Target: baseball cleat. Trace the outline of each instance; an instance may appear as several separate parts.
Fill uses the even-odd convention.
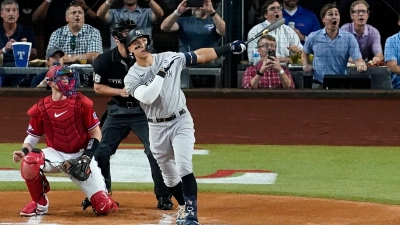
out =
[[[49,201],[46,195],[45,194],[46,205],[44,206],[37,203],[32,200],[21,210],[20,215],[30,217],[38,215],[43,215],[47,213],[48,212],[49,202]]]
[[[183,225],[185,223],[186,219],[185,209],[185,205],[178,205],[178,208],[176,220],[176,225]]]
[[[171,196],[161,196],[158,200],[157,208],[163,210],[172,210],[173,206],[173,202],[171,200]]]
[[[83,210],[87,210],[85,209],[87,208],[92,205],[91,204],[91,203],[88,198],[86,198],[82,201],[81,205],[83,208]]]

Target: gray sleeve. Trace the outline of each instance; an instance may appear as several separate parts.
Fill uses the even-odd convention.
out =
[[[129,70],[127,74],[124,79],[124,81],[125,87],[128,93],[130,93],[131,96],[134,96],[134,91],[135,93],[136,88],[142,85],[146,85],[140,80],[139,75],[139,74],[135,72],[134,67],[133,65]]]

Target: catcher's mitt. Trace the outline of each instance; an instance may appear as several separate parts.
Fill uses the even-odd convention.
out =
[[[88,179],[91,173],[90,166],[91,159],[88,155],[83,155],[75,159],[70,159],[63,162],[62,165],[64,172],[70,175],[80,181],[84,181]]]

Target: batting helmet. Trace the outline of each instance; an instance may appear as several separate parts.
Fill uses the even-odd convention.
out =
[[[126,37],[121,33],[125,30],[128,29],[129,31],[136,28],[137,26],[133,20],[127,19],[120,19],[111,30],[111,32],[112,36],[116,36],[118,40],[119,40],[121,44],[125,45]]]
[[[65,66],[55,65],[50,68],[47,73],[46,76],[47,81],[53,81],[59,89],[63,94],[64,95],[68,97],[76,94],[76,90],[78,83],[78,73],[74,70],[67,66]],[[67,76],[67,78],[62,80],[62,76]]]
[[[151,40],[149,35],[145,34],[145,33],[140,27],[136,27],[136,28],[130,31],[126,37],[126,43],[128,47],[132,42],[141,37],[145,37],[147,40],[147,45],[149,45],[151,44]]]

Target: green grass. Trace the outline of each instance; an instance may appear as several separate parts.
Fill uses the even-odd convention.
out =
[[[210,150],[210,154],[206,156],[193,155],[195,176],[208,175],[220,169],[252,169],[271,170],[279,174],[276,183],[271,185],[247,185],[225,184],[199,184],[199,192],[223,192],[227,193],[281,195],[315,197],[396,204],[400,204],[400,177],[398,173],[400,165],[400,149],[395,147],[343,147],[321,146],[276,146],[254,145],[199,145],[198,147]],[[11,159],[12,150],[20,149],[20,145],[4,145],[0,146],[0,167],[18,168],[19,164],[13,163]],[[113,190],[152,190],[152,183],[113,183]],[[0,190],[26,190],[23,182],[0,182]],[[51,183],[52,189],[77,189],[72,183]]]

